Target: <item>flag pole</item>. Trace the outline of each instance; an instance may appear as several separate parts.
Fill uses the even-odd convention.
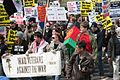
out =
[[[43,37],[45,35],[45,31],[46,27],[45,26],[47,21],[46,17],[46,13],[45,15],[45,19],[44,26],[42,33],[43,31]],[[46,12],[47,14],[47,9],[49,5],[49,0],[47,0],[46,8]]]

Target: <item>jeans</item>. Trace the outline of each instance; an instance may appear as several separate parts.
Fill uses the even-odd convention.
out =
[[[102,58],[102,51],[98,51],[98,63],[99,75],[102,76],[104,75],[104,70]]]
[[[113,80],[120,80],[119,77],[119,66],[120,56],[118,56],[114,59],[113,64]]]
[[[52,80],[60,80],[60,75],[54,75],[56,76],[52,76]]]

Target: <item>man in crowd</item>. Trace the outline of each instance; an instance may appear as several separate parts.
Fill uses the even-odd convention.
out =
[[[120,48],[119,50],[120,46],[120,28],[119,26],[116,30],[115,27],[115,25],[110,28],[114,27],[112,31],[113,31],[112,34],[112,35],[109,41],[108,46],[108,54],[109,60],[108,58],[109,62],[112,58],[113,70],[113,80],[120,80],[119,75],[119,67],[120,53]]]
[[[91,56],[86,50],[86,43],[83,41],[81,41],[77,43],[76,47],[75,52],[71,57],[67,67],[67,76],[68,80],[70,80],[71,77],[72,79],[73,80],[91,80],[90,74],[91,75],[93,73],[94,67],[94,62]]]

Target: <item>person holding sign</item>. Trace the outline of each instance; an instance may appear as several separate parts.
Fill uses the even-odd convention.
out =
[[[12,50],[12,54],[25,54],[25,52],[26,52],[28,48],[28,44],[27,43],[23,38],[24,35],[22,31],[17,31],[16,36],[16,40],[14,45],[13,46]]]
[[[29,54],[32,53],[42,54],[44,50],[48,44],[43,38],[43,37],[42,33],[38,32],[35,32],[34,35],[34,40],[31,44],[29,48],[26,53],[27,56]],[[32,77],[33,80],[46,80],[46,77],[44,76],[40,76],[42,77]]]
[[[67,54],[68,54],[67,48],[65,47],[63,43],[60,42],[61,36],[57,33],[52,35],[52,40],[50,44],[51,45],[49,45],[46,47],[47,51],[52,51],[54,54],[56,51],[60,51],[61,53],[61,61],[62,65],[61,63],[62,67],[61,68],[64,72],[65,70],[66,65],[68,62],[69,58]],[[56,76],[52,76],[52,80],[60,80],[60,75],[54,75]]]

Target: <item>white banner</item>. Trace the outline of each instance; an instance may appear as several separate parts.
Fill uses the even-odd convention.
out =
[[[50,7],[48,8],[47,9],[47,14],[46,12],[47,16],[48,21],[67,21],[66,15],[66,11],[64,7]]]
[[[2,59],[2,63],[4,71],[7,77],[15,78],[16,77],[26,77],[41,76],[45,76],[60,75],[61,73],[61,61],[60,52],[58,51],[55,53],[49,52],[41,54],[34,54],[36,53],[31,54],[28,56],[24,55],[26,54],[18,55],[9,56],[7,57]]]

